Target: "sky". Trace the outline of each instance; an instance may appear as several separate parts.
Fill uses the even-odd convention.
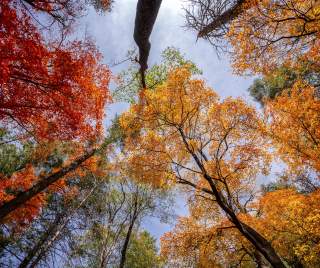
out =
[[[203,78],[207,83],[211,87],[223,98],[230,96],[236,97],[240,96],[248,100],[250,99],[247,90],[253,79],[252,77],[242,77],[233,75],[227,55],[222,55],[218,58],[214,49],[206,40],[196,40],[196,33],[184,27],[184,12],[183,7],[187,6],[184,0],[163,0],[159,12],[151,37],[151,49],[148,64],[150,66],[160,61],[160,56],[162,51],[169,46],[173,46],[179,49],[186,57],[194,62],[203,72]],[[111,65],[124,59],[128,50],[136,47],[133,38],[134,23],[137,0],[115,0],[112,11],[113,12],[102,15],[97,14],[93,9],[89,10],[87,15],[81,19],[80,26],[80,34],[89,34],[96,42],[99,49],[103,54],[105,63]],[[158,221],[160,220],[153,218],[149,218],[143,222],[143,226],[154,236],[158,239],[164,232],[173,227]],[[122,103],[115,103],[108,106],[107,111],[108,120],[128,108],[128,104]],[[176,212],[182,215],[186,213],[187,209],[184,205],[183,199],[178,198],[176,204]],[[114,75],[127,67],[126,63],[111,68]]]

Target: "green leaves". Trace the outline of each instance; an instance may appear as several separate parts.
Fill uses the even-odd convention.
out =
[[[161,57],[161,62],[152,66],[151,68],[147,70],[145,80],[146,78],[146,84],[148,89],[154,89],[158,86],[165,82],[168,76],[169,72],[175,69],[180,67],[187,66],[188,70],[194,75],[199,75],[203,72],[190,60],[186,59],[184,55],[180,51],[180,50],[174,47],[168,47],[162,52]],[[118,77],[118,87],[114,90],[113,95],[114,100],[132,103],[136,103],[138,93],[141,88],[139,66],[133,63],[127,70],[121,72]]]
[[[126,264],[125,267],[130,268],[154,267],[155,268],[163,267],[164,264],[162,259],[157,255],[156,240],[150,234],[150,233],[146,231],[141,232],[133,235],[127,254]]]

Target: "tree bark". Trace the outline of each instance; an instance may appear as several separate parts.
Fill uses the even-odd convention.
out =
[[[30,263],[35,256],[37,256],[31,264],[29,268],[35,267],[48,251],[49,249],[61,233],[70,220],[77,210],[81,208],[82,206],[88,199],[93,193],[96,188],[97,187],[93,187],[90,191],[82,200],[78,206],[70,211],[59,214],[54,221],[50,226],[47,231],[42,237],[36,245],[30,250],[28,254],[20,264],[18,268],[27,268]]]
[[[207,172],[204,166],[201,161],[198,157],[190,147],[187,141],[185,134],[180,127],[178,130],[181,136],[183,142],[187,150],[190,154],[194,160],[201,171],[203,178],[209,183],[212,193],[215,198],[215,200],[223,211],[225,212],[229,219],[235,226],[243,236],[249,240],[253,245],[265,258],[274,268],[286,268],[285,264],[277,254],[269,241],[256,231],[252,228],[239,220],[236,214],[226,201],[223,195],[219,191],[216,186],[213,179]]]
[[[65,175],[70,172],[74,170],[78,167],[85,161],[94,155],[97,151],[97,149],[93,149],[82,156],[73,162],[68,166],[63,168],[57,172],[54,173],[46,177],[39,179],[41,180],[29,189],[17,195],[16,197],[0,206],[0,222],[10,213],[16,209],[20,206],[24,204],[38,194],[46,189]]]
[[[148,67],[147,63],[151,46],[149,39],[161,4],[162,0],[138,0],[136,11],[135,23],[134,32],[134,39],[139,49],[139,58],[140,70],[143,88],[147,87],[146,86],[145,81],[145,71]]]
[[[35,255],[38,254],[38,253],[47,241],[49,238],[54,232],[61,220],[63,216],[62,214],[59,214],[54,221],[50,226],[48,229],[42,236],[36,245],[29,251],[27,255],[20,264],[19,267],[19,268],[23,268],[27,267]]]
[[[247,238],[254,246],[265,258],[273,267],[278,268],[286,268],[285,264],[277,254],[269,241],[252,228],[239,220],[234,212],[223,200],[221,195],[215,186],[210,176],[204,173],[204,177],[209,183],[217,203],[223,210],[228,216],[231,222],[233,223],[243,236]]]
[[[211,32],[220,27],[221,27],[234,19],[241,14],[242,10],[241,9],[241,5],[246,1],[244,0],[237,0],[237,1],[234,6],[228,9],[219,16],[215,17],[213,21],[207,25],[198,32],[198,37],[201,38],[205,37]]]
[[[126,259],[126,255],[133,228],[134,225],[137,218],[137,210],[138,202],[136,198],[134,205],[134,212],[129,226],[128,229],[126,236],[125,241],[122,248],[121,253],[121,258],[119,268],[124,268],[125,263]]]

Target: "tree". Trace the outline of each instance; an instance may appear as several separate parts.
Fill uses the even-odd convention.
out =
[[[78,1],[72,0],[62,0],[64,1],[55,0],[51,1],[47,0],[11,0],[10,2],[17,8],[25,10],[29,14],[30,14],[34,22],[39,25],[42,29],[48,28],[52,30],[52,26],[57,26],[63,35],[67,34],[73,29],[71,29],[76,19],[82,16],[87,5],[91,5],[99,12],[103,12],[110,11],[112,6],[113,0],[82,0]]]
[[[0,146],[0,155],[1,171],[0,176],[1,180],[0,187],[0,204],[2,205],[37,182],[36,172],[44,174],[52,172],[53,169],[59,168],[63,161],[63,156],[70,155],[72,150],[72,145],[67,143],[59,144],[58,142],[54,142],[38,144],[33,144],[29,142],[19,144],[5,143]],[[11,216],[11,221],[13,220],[17,225],[22,224],[26,224],[32,220],[38,213],[40,208],[44,202],[44,197],[42,193],[37,198],[33,198],[24,209],[19,210],[18,212]],[[2,137],[6,139],[7,134]]]
[[[159,85],[165,82],[168,76],[169,72],[176,68],[180,67],[187,66],[194,75],[198,75],[202,73],[200,69],[190,60],[183,55],[180,50],[174,47],[168,47],[161,53],[161,62],[154,65],[146,71],[145,76],[146,87],[149,89],[155,89]],[[119,101],[123,101],[133,103],[137,102],[140,90],[141,90],[141,84],[139,70],[136,64],[131,64],[127,70],[121,72],[118,76],[118,85],[113,94],[114,99]],[[129,58],[133,57],[134,52],[129,50],[128,55]]]
[[[147,240],[151,237],[139,235],[141,229],[140,225],[142,220],[149,216],[156,215],[162,215],[167,213],[166,204],[166,195],[162,191],[121,178],[112,178],[100,189],[96,191],[95,196],[90,202],[87,213],[91,217],[87,219],[86,230],[79,237],[79,233],[75,234],[79,239],[75,239],[70,254],[72,266],[83,267],[108,267],[113,265],[118,267],[130,267],[135,260],[139,260],[142,262],[156,262],[160,264],[152,240]]]
[[[1,186],[1,195],[0,218],[2,222],[7,215],[16,210],[21,206],[26,205],[27,209],[30,205],[27,201],[39,201],[40,203],[44,202],[42,192],[62,178],[70,172],[75,170],[80,167],[83,163],[92,157],[96,152],[96,150],[91,150],[80,157],[67,166],[49,175],[38,178],[35,174],[35,172],[32,166],[28,166],[22,171],[3,182]],[[5,193],[11,188],[19,188],[23,190],[15,195]],[[35,207],[39,210],[39,205],[33,206],[31,204],[31,209]],[[23,220],[25,220],[26,215],[24,215]],[[32,218],[33,213],[31,213]],[[21,214],[18,216],[21,217]],[[12,186],[9,184],[13,184]]]
[[[259,200],[259,209],[260,217],[255,219],[257,228],[263,232],[265,236],[272,240],[275,247],[281,256],[287,260],[288,264],[294,267],[315,267],[319,265],[319,228],[317,223],[320,216],[319,211],[319,190],[313,192],[308,194],[301,194],[291,188],[267,193]]]
[[[162,189],[156,189],[131,179],[131,170],[119,163],[117,156],[112,162],[112,175],[106,185],[99,187],[99,191],[96,192],[95,197],[90,203],[91,207],[88,213],[90,216],[88,231],[82,235],[79,243],[73,245],[73,253],[71,255],[75,264],[82,267],[83,263],[95,267],[107,267],[110,265],[117,265],[120,267],[128,267],[128,255],[132,253],[131,245],[132,241],[141,230],[141,221],[147,217],[157,216],[166,221],[170,213],[169,207],[172,203],[170,196],[170,192]],[[110,135],[114,137],[114,145],[119,146],[117,149],[123,150],[123,145],[124,133],[119,124],[117,117],[109,131]],[[155,260],[152,255],[153,249],[150,247],[150,254],[145,250],[146,256],[141,257],[141,261],[148,261]],[[138,246],[138,240],[134,244]],[[160,259],[156,262],[160,265]],[[131,254],[131,258],[135,258]]]
[[[150,267],[161,268],[163,263],[157,253],[156,241],[147,231],[143,231],[133,235],[127,254],[127,258],[125,267],[131,268]]]
[[[313,46],[318,46],[319,21],[320,17],[319,8],[317,1],[310,0],[278,1],[267,0],[259,1],[252,0],[240,1],[200,0],[191,2],[197,4],[191,8],[187,14],[187,18],[189,26],[197,30],[204,26],[204,30],[199,32],[200,36],[211,40],[214,45],[219,45],[219,40],[225,38],[231,44],[232,62],[235,72],[241,74],[246,72],[255,73],[267,73],[283,63],[294,61],[301,55],[311,50]]]
[[[41,260],[44,259],[50,250],[50,249],[59,237],[63,232],[66,227],[74,214],[85,204],[87,200],[94,192],[94,187],[83,197],[85,198],[80,199],[80,203],[75,208],[69,209],[61,213],[57,214],[56,218],[43,234],[39,240],[28,252],[20,264],[18,268],[31,267],[36,267]]]
[[[293,87],[295,83],[299,81],[303,81],[311,86],[315,87],[315,90],[319,90],[320,82],[320,76],[319,69],[317,65],[313,59],[313,61],[301,59],[293,66],[295,67],[282,66],[276,69],[268,74],[263,76],[263,78],[255,79],[253,83],[249,88],[250,95],[258,102],[263,106],[265,101],[276,98],[278,96],[285,90],[289,91]]]
[[[35,24],[34,18],[29,11],[28,6],[35,11],[47,12],[53,17],[59,17],[58,13],[72,15],[66,8],[73,8],[72,4],[68,5],[68,1],[55,1],[51,2],[39,1],[7,1],[1,1],[0,35],[2,41],[0,45],[1,61],[1,71],[0,86],[1,90],[0,105],[0,122],[3,127],[2,132],[7,134],[2,137],[1,152],[5,153],[9,152],[13,158],[21,158],[12,163],[6,162],[6,166],[1,167],[0,199],[1,205],[1,220],[11,212],[11,216],[5,219],[13,222],[20,218],[25,224],[35,217],[45,202],[45,190],[54,188],[53,184],[63,183],[63,178],[72,171],[78,172],[80,166],[93,161],[96,152],[95,145],[101,143],[103,132],[102,123],[104,115],[104,106],[111,100],[108,88],[110,73],[107,67],[101,63],[101,56],[92,41],[86,40],[82,42],[71,40],[63,44],[44,37],[46,35]],[[66,146],[68,142],[74,146],[74,152],[62,150],[60,146]],[[63,156],[55,159],[53,153],[59,146]]]
[[[244,238],[234,226],[217,211],[212,213],[213,205],[211,201],[198,196],[189,203],[189,216],[180,218],[173,230],[164,234],[161,238],[161,255],[167,259],[170,265],[177,267],[261,267],[268,265],[259,253]],[[251,213],[242,216],[247,222],[272,242],[273,246],[290,267],[313,267],[318,266],[319,261],[318,246],[319,242],[318,227],[319,209],[318,211],[319,190],[307,194],[298,192],[289,185],[272,189],[269,186],[269,191],[262,194],[255,203],[251,205]]]
[[[213,46],[218,50],[221,49],[221,44],[224,43],[224,39],[230,27],[230,23],[240,15],[244,10],[246,8],[245,3],[249,1],[243,0],[188,0],[189,6],[185,9],[186,15],[186,26],[198,32],[197,37],[204,38],[210,41]]]
[[[315,88],[304,81],[298,80],[290,89],[285,91],[273,100],[266,101],[266,112],[269,123],[265,133],[266,136],[271,138],[278,155],[287,166],[287,171],[291,177],[295,176],[300,182],[304,182],[313,188],[313,190],[317,189],[319,185],[319,172],[320,168],[319,157],[319,100]]]
[[[177,223],[172,231],[165,233],[161,238],[161,256],[166,260],[170,267],[199,267],[203,268],[216,267],[244,267],[248,268],[259,267],[264,267],[261,265],[268,265],[262,257],[235,228],[229,227],[232,225],[226,225],[223,222],[212,224],[214,220],[205,217],[197,218],[190,216],[179,218]]]
[[[101,63],[101,56],[91,41],[73,41],[61,46],[55,43],[47,44],[40,32],[33,24],[29,14],[23,9],[19,9],[7,0],[1,2],[1,14],[0,25],[1,29],[0,36],[2,41],[0,45],[1,61],[0,85],[2,94],[0,100],[0,120],[2,124],[11,129],[16,129],[17,135],[27,134],[38,139],[60,139],[64,140],[78,138],[88,139],[95,135],[101,134],[105,104],[110,100],[108,86],[110,73],[107,67]]]
[[[27,164],[22,170],[15,173],[9,177],[2,177],[0,192],[1,196],[0,217],[1,221],[10,221],[10,217],[6,219],[9,214],[13,212],[13,218],[17,218],[23,221],[25,220],[21,215],[20,207],[22,207],[22,212],[24,209],[39,210],[41,206],[28,203],[34,201],[40,201],[40,204],[44,202],[44,191],[49,190],[56,190],[55,186],[59,188],[59,183],[63,184],[65,179],[69,176],[73,176],[78,173],[81,177],[87,172],[100,174],[105,169],[101,167],[101,162],[103,163],[105,158],[105,154],[113,140],[113,138],[109,137],[97,148],[93,146],[89,148],[77,147],[68,155],[64,155],[65,158],[57,164],[53,161],[51,168],[47,169],[42,169],[43,165],[33,167],[31,164]],[[34,216],[34,213],[28,213],[24,216],[31,214],[31,218],[25,218],[31,221]],[[35,171],[40,172],[39,176]]]
[[[255,73],[259,72],[268,73],[272,68],[276,67],[280,64],[290,61],[294,61],[302,54],[318,45],[319,19],[319,13],[317,5],[315,1],[303,1],[298,0],[294,1],[260,1],[240,17],[238,21],[234,21],[228,34],[228,38],[233,48],[234,55],[233,58],[233,66],[237,72],[243,72],[247,70],[251,70]]]
[[[145,104],[132,105],[131,109],[120,118],[120,122],[127,133],[127,149],[130,153],[125,160],[126,164],[132,172],[132,176],[138,180],[150,182],[157,186],[166,185],[170,183],[179,183],[189,187],[213,200],[242,235],[251,242],[256,249],[275,267],[286,267],[267,239],[253,228],[245,223],[237,214],[246,212],[247,204],[252,200],[253,188],[253,183],[257,174],[266,169],[269,159],[264,140],[257,130],[261,127],[261,122],[254,109],[248,106],[239,99],[234,100],[229,98],[219,103],[217,95],[200,80],[190,80],[190,72],[186,69],[182,68],[171,73],[167,81],[154,90],[145,90]]]
[[[64,187],[59,190],[52,191],[47,193],[46,203],[42,208],[38,216],[28,225],[21,230],[9,229],[10,225],[2,225],[2,230],[1,245],[0,249],[1,255],[0,263],[4,266],[27,267],[33,267],[44,264],[49,265],[50,261],[54,265],[58,255],[62,262],[62,256],[67,253],[66,249],[72,232],[80,232],[85,225],[86,217],[83,217],[83,212],[93,196],[97,192],[97,188],[108,179],[104,177],[98,177],[96,174],[88,172],[87,174],[76,174],[66,179]]]

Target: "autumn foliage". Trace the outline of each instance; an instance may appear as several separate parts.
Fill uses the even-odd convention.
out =
[[[39,262],[32,253],[34,247],[44,260],[46,252],[58,236],[53,230],[59,233],[78,224],[67,226],[76,211],[82,211],[76,216],[81,224],[81,240],[76,251],[74,247],[64,254],[76,261],[87,260],[104,268],[107,261],[115,258],[123,268],[126,262],[134,266],[137,259],[142,263],[152,262],[156,265],[170,267],[246,267],[307,268],[320,267],[320,44],[320,1],[306,0],[255,0],[233,1],[199,0],[190,2],[203,6],[190,12],[189,17],[197,14],[201,21],[190,21],[201,30],[199,37],[224,39],[230,44],[232,65],[236,73],[261,75],[250,88],[251,94],[261,105],[260,110],[242,98],[222,98],[198,76],[202,72],[190,61],[186,61],[175,49],[166,49],[163,64],[153,66],[146,74],[146,87],[142,88],[134,67],[123,73],[116,94],[131,102],[130,108],[115,120],[105,136],[103,125],[106,105],[111,102],[109,87],[111,73],[91,38],[73,40],[71,34],[75,19],[82,14],[85,4],[90,4],[99,10],[109,10],[112,0],[59,1],[3,0],[0,4],[0,164],[0,244],[10,243],[25,232],[36,221],[32,228],[45,227],[37,235],[37,243],[27,249],[22,263]],[[153,239],[147,234],[139,233],[140,215],[150,213],[167,205],[160,202],[170,191],[181,194],[188,206],[188,214],[178,217],[174,227],[161,236],[161,259],[156,253]],[[66,204],[73,199],[77,199],[77,205]],[[53,23],[42,29],[44,21]],[[48,34],[48,29],[56,31],[52,36]],[[67,241],[74,246],[73,236]],[[146,254],[134,254],[140,249]]]
[[[318,96],[318,90],[302,81],[297,81],[290,90],[284,92],[273,101],[268,101],[266,111],[271,120],[269,132],[273,138],[274,144],[283,160],[290,166],[290,170],[298,173],[308,170],[318,173],[320,170],[320,149],[319,144],[320,140],[320,122],[319,118],[320,104]]]
[[[57,138],[61,139],[88,138],[93,135],[101,134],[105,104],[110,100],[108,88],[110,73],[107,67],[101,63],[101,56],[91,41],[71,41],[59,46],[58,42],[47,43],[37,28],[32,22],[27,12],[14,6],[14,2],[1,0],[0,37],[1,69],[0,82],[2,94],[0,101],[0,119],[2,123],[21,132],[26,132],[40,138],[52,139]]]
[[[303,248],[307,234],[298,233],[296,237],[279,236],[274,229],[278,226],[277,221],[285,223],[280,214],[284,216],[288,213],[298,213],[292,206],[282,207],[283,214],[271,207],[281,207],[279,201],[283,198],[283,206],[292,199],[292,205],[303,206],[307,199],[316,202],[317,186],[313,182],[318,179],[318,107],[319,101],[314,88],[298,80],[292,88],[276,98],[266,103],[265,115],[260,114],[242,100],[229,98],[220,101],[216,93],[200,80],[192,79],[187,68],[180,68],[170,73],[166,82],[153,89],[144,91],[145,103],[132,105],[130,111],[123,114],[120,120],[127,136],[126,143],[125,167],[132,178],[154,184],[158,187],[173,187],[178,184],[183,185],[190,197],[190,216],[181,218],[173,231],[162,236],[162,254],[174,265],[199,265],[199,267],[213,267],[246,263],[250,266],[266,263],[266,257],[255,243],[247,239],[246,232],[239,228],[238,223],[248,229],[252,228],[268,241],[273,249],[290,263],[310,263],[319,261],[314,257],[307,257],[311,253],[309,248]],[[259,175],[267,173],[272,158],[281,158],[287,165],[287,173],[292,183],[297,179],[313,186],[300,191],[309,191],[309,197],[291,189],[262,195],[256,188],[256,181]],[[285,254],[283,244],[292,246],[299,244],[301,240],[301,248]],[[312,227],[314,223],[305,215],[301,214],[302,225]],[[311,214],[317,218],[318,214],[316,208]],[[304,256],[299,250],[306,251]],[[299,213],[305,211],[300,208]],[[230,244],[234,250],[230,251]]]
[[[35,185],[46,176],[60,170],[85,153],[88,141],[100,142],[103,135],[103,121],[105,113],[105,105],[111,101],[109,90],[110,72],[107,66],[102,63],[102,56],[97,49],[93,41],[88,39],[81,41],[70,39],[62,42],[59,38],[48,38],[31,12],[40,12],[60,23],[74,16],[79,7],[76,2],[69,3],[61,1],[12,1],[6,0],[0,2],[0,87],[1,91],[0,102],[0,119],[1,125],[10,135],[13,140],[22,143],[36,141],[28,161],[21,166],[16,167],[15,173],[9,174],[1,174],[0,193],[0,205],[4,204]],[[85,177],[90,172],[102,174],[97,165],[98,160],[94,156],[77,169],[49,187],[47,192],[39,193],[5,219],[7,223],[22,225],[29,223],[38,214],[45,203],[49,193],[62,191],[68,178]],[[54,162],[54,157],[60,157],[61,163],[50,167]],[[8,142],[4,140],[3,147]]]
[[[319,46],[319,29],[320,12],[319,5],[314,0],[276,1],[265,0],[261,1],[249,0],[242,3],[242,11],[240,15],[231,22],[230,28],[227,34],[227,38],[230,42],[232,46],[232,55],[233,67],[237,73],[249,72],[258,73],[267,73],[275,67],[283,63],[293,62],[298,59],[300,55],[308,51],[312,50],[314,46]]]

